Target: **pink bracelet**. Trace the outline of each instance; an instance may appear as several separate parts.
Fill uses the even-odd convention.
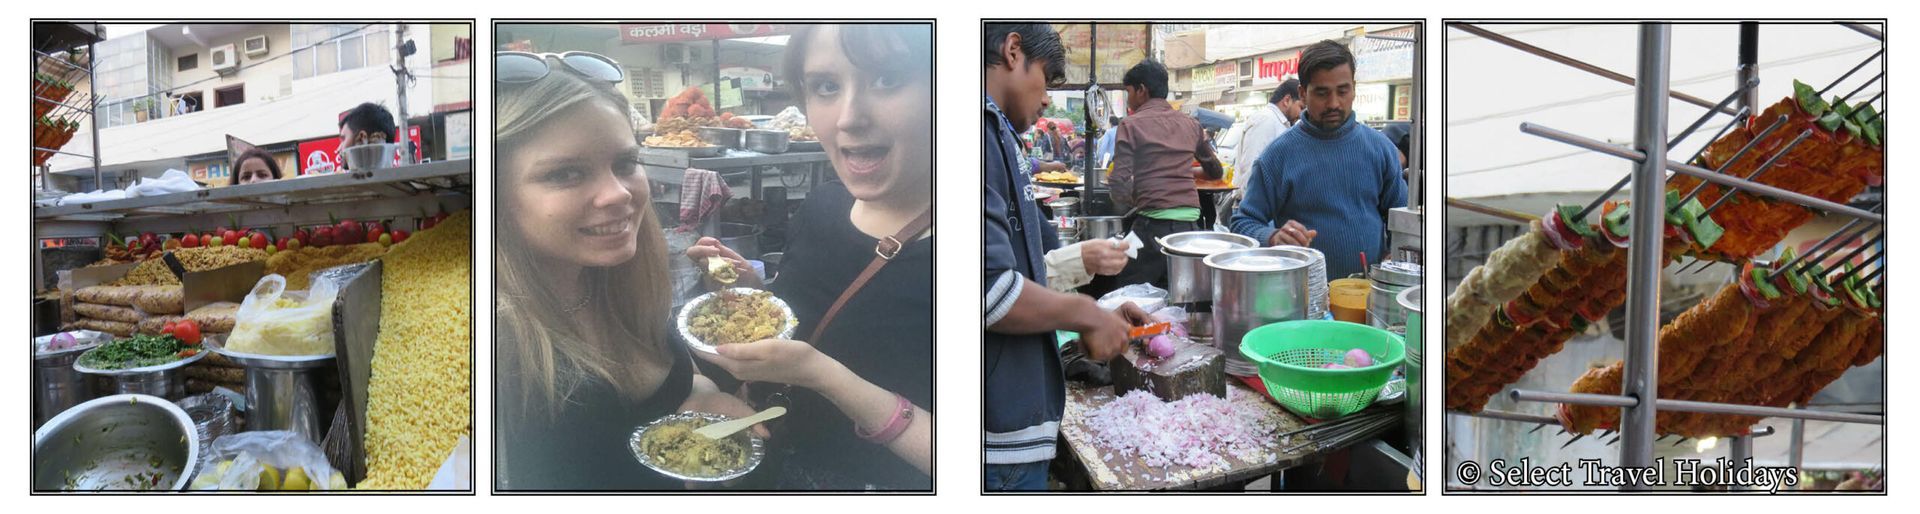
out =
[[[857,436],[867,441],[882,445],[888,444],[902,435],[911,423],[915,408],[913,404],[902,395],[895,393],[897,408],[884,428],[874,433],[867,433],[855,423],[855,431]]]

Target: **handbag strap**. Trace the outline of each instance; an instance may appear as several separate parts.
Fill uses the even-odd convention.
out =
[[[895,234],[879,240],[874,249],[876,256],[836,300],[817,324],[807,342],[818,345],[825,330],[835,318],[844,305],[876,275],[879,270],[901,251],[906,243],[912,241],[932,226],[932,210],[929,208]]]

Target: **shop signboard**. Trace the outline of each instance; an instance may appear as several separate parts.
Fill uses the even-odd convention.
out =
[[[1214,66],[1212,87],[1217,88],[1229,88],[1237,85],[1239,80],[1239,74],[1238,63],[1231,61],[1218,63]]]
[[[1297,76],[1300,56],[1298,49],[1264,55],[1255,59],[1254,64],[1255,70],[1252,82],[1252,86],[1275,86],[1287,78]]]
[[[1097,80],[1102,85],[1117,87],[1122,81],[1125,71],[1146,58],[1151,35],[1148,24],[1100,24],[1097,29],[1088,24],[1053,24],[1067,53],[1066,80],[1068,84],[1087,84],[1090,77],[1096,75],[1091,68],[1097,56]]]
[[[620,24],[620,35],[622,44],[638,44],[695,41],[751,37],[761,37],[791,33],[795,27],[790,25],[777,24],[665,23],[663,24]]]

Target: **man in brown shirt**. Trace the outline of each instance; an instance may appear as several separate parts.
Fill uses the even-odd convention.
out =
[[[1163,64],[1147,59],[1133,67],[1122,77],[1130,113],[1116,129],[1112,170],[1109,180],[1111,197],[1115,204],[1129,213],[1126,222],[1145,245],[1134,260],[1109,284],[1095,283],[1090,294],[1104,294],[1102,285],[1115,287],[1140,283],[1150,283],[1163,288],[1167,286],[1167,265],[1156,240],[1160,237],[1176,233],[1199,230],[1199,195],[1194,183],[1199,176],[1218,181],[1223,175],[1223,169],[1199,123],[1190,115],[1174,110],[1166,100],[1168,92],[1168,73]],[[1197,160],[1200,164],[1198,172],[1192,164]]]

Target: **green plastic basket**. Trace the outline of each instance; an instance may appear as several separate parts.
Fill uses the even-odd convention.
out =
[[[1243,337],[1240,350],[1244,357],[1257,364],[1258,373],[1271,397],[1295,414],[1320,419],[1337,418],[1362,410],[1372,403],[1404,359],[1404,339],[1380,328],[1343,321],[1303,320],[1276,323],[1254,328]],[[1349,369],[1321,369],[1323,364],[1343,362],[1345,353],[1354,348],[1363,348],[1375,358],[1372,366]]]

